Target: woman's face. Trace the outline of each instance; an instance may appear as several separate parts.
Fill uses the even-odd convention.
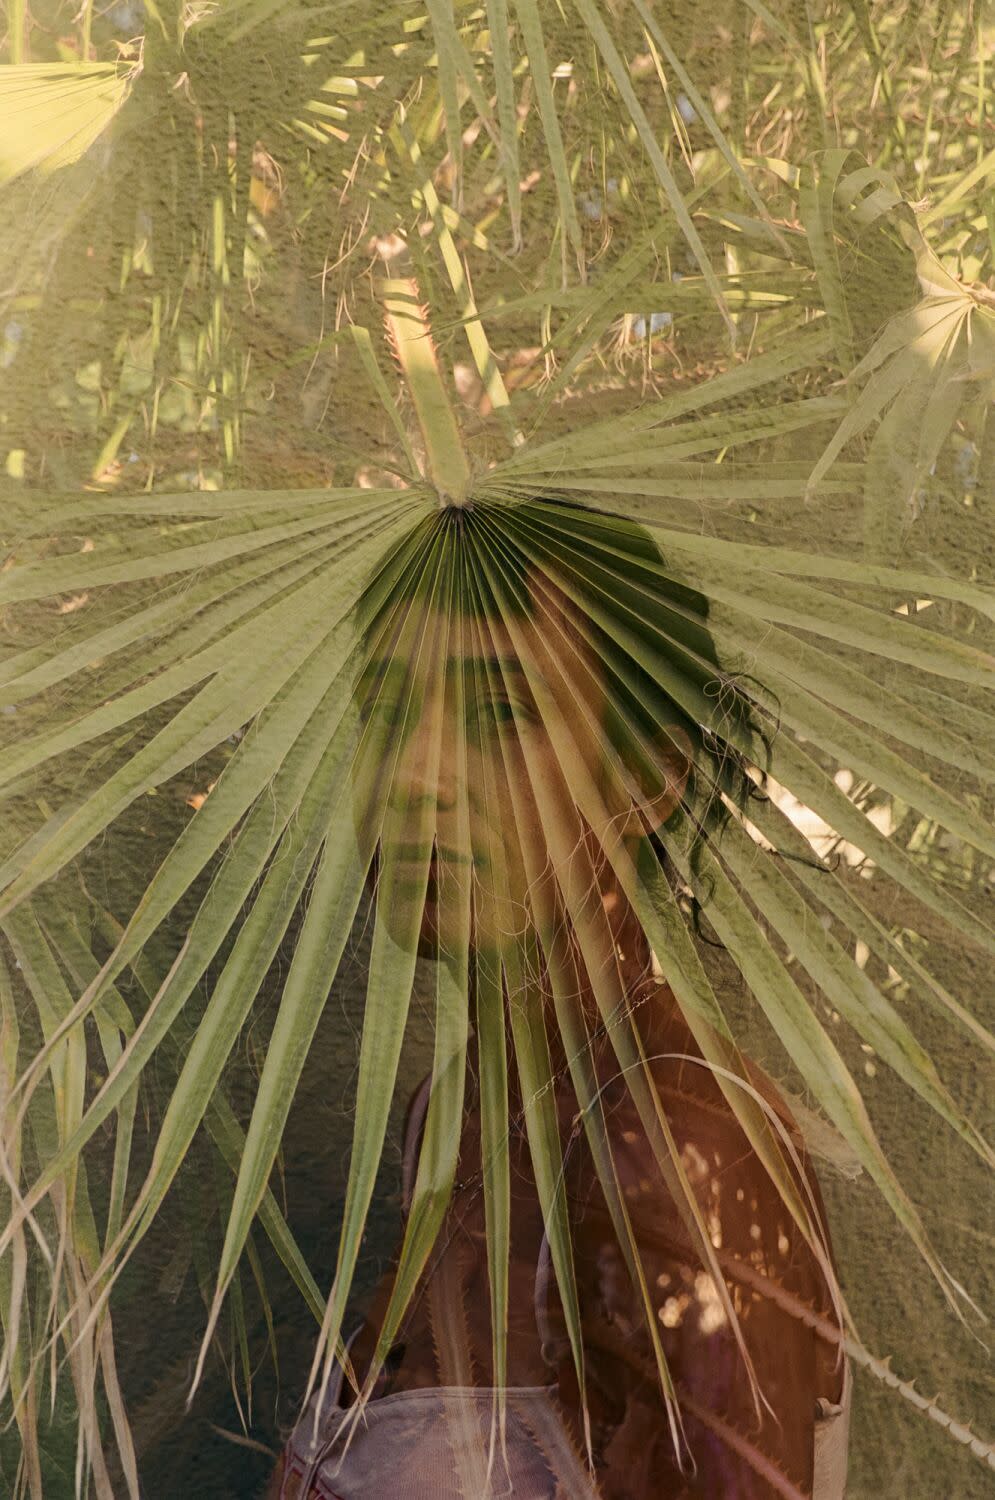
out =
[[[548,593],[540,618],[491,618],[447,613],[429,606],[391,638],[391,649],[375,656],[363,677],[369,685],[361,709],[383,763],[378,792],[383,801],[378,897],[392,937],[398,944],[417,940],[421,952],[455,953],[466,939],[472,888],[474,942],[492,943],[510,924],[520,930],[527,893],[552,873],[561,887],[582,843],[607,837],[609,824],[627,840],[638,840],[646,832],[603,734],[606,697],[598,661],[566,623],[564,609],[550,606]],[[669,816],[682,789],[688,766],[670,766],[660,757],[659,783],[649,790],[642,775],[640,801],[658,823]]]

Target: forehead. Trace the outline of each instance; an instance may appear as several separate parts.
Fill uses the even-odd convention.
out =
[[[495,654],[515,654],[515,641],[531,635],[531,621],[526,618],[516,620],[511,628],[500,611],[486,613],[446,609],[436,604],[414,601],[408,608],[383,622],[371,634],[374,656],[380,658],[397,653],[409,656],[445,653],[469,659]]]
[[[563,673],[574,692],[588,699],[601,693],[601,680],[593,654],[572,632],[565,635],[551,615],[539,621],[523,616],[509,621],[499,615],[489,616],[447,611],[430,606],[411,611],[402,619],[388,623],[374,636],[359,684],[362,693],[390,682],[416,684],[424,691],[462,674],[465,688],[496,692],[503,686],[526,691],[530,682],[555,680]]]

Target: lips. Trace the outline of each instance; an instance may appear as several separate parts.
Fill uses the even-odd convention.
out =
[[[392,863],[415,864],[424,864],[428,850],[416,845],[400,844],[388,850],[387,857]],[[465,854],[445,848],[440,851],[433,847],[430,857],[430,868],[434,873],[441,862],[447,865],[468,865],[471,859]]]
[[[429,851],[422,847],[410,844],[400,844],[386,849],[387,858],[394,862],[413,863],[423,863]]]

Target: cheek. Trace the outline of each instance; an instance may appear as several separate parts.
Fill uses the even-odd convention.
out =
[[[588,732],[588,725],[576,728],[576,736],[566,748],[564,762],[551,755],[558,772],[556,782],[561,788],[561,796],[564,800],[563,814],[574,820],[580,810],[578,800],[591,808],[592,815],[600,800],[603,813],[612,821],[629,810],[629,800],[611,755],[605,744]]]
[[[501,840],[508,838],[508,828],[514,829],[514,808],[508,789],[500,746],[494,745],[471,759],[467,768],[466,789],[471,838],[474,845],[484,851],[495,838]]]

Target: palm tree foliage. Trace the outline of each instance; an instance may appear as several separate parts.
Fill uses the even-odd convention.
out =
[[[113,1358],[116,1285],[204,1137],[230,1184],[202,1351],[233,1298],[235,1345],[245,1341],[240,1271],[259,1272],[254,1230],[267,1235],[321,1324],[326,1361],[337,1347],[378,1177],[416,964],[421,907],[405,906],[397,829],[415,827],[424,897],[433,843],[454,919],[436,966],[434,1092],[390,1318],[396,1326],[436,1236],[453,1183],[469,1026],[475,1026],[493,1166],[486,1180],[496,1370],[501,1370],[506,1298],[508,1085],[516,1070],[567,1323],[579,1352],[545,1025],[555,1025],[574,1060],[590,1040],[574,1007],[559,935],[568,929],[641,1112],[658,1109],[589,896],[600,865],[635,906],[661,968],[793,1214],[814,1234],[768,1121],[744,1089],[737,1034],[698,931],[719,939],[814,1105],[867,1172],[955,1306],[965,1299],[878,1139],[854,1072],[869,1049],[990,1168],[993,1153],[916,1031],[917,1006],[946,1017],[975,1057],[993,1049],[972,993],[953,993],[919,937],[937,926],[979,957],[995,947],[982,899],[992,865],[991,596],[983,519],[994,488],[991,152],[950,123],[967,99],[981,110],[986,28],[967,8],[729,4],[706,22],[593,0],[356,8],[233,0],[217,5],[11,10],[10,63],[0,71],[0,161],[9,220],[1,250],[6,349],[2,705],[13,734],[0,773],[7,812],[1,878],[5,1228],[0,1244],[3,1379],[23,1441],[22,1488],[43,1494],[42,1411],[70,1372],[85,1482],[111,1495],[108,1443],[131,1494],[138,1474]],[[379,870],[349,1176],[333,1286],[319,1288],[271,1191],[285,1122],[372,866]],[[614,830],[668,764],[657,733],[676,719],[689,731],[693,771],[682,806],[637,857]],[[494,720],[506,689],[484,646],[508,639],[557,763],[552,782],[529,761],[521,702],[488,760],[478,705]],[[234,1060],[289,931],[293,945],[250,1108],[229,1102]],[[460,767],[448,847],[439,836],[441,793],[412,801],[395,769],[416,725],[431,785],[444,753]],[[92,859],[154,823],[154,867],[104,900],[92,889]],[[581,1065],[570,1073],[621,1243],[633,1253],[596,1095]],[[576,712],[591,659],[605,678],[614,728]],[[661,1133],[660,1160],[707,1263],[712,1249]],[[469,814],[469,783],[509,811],[503,846]],[[826,858],[789,813],[800,806],[821,818],[836,851]],[[514,604],[523,569],[540,604],[542,630]],[[141,1107],[150,1077],[170,1080],[161,1119]],[[922,856],[924,836],[960,853],[945,866]],[[502,997],[512,998],[512,1058],[505,1051]]]

